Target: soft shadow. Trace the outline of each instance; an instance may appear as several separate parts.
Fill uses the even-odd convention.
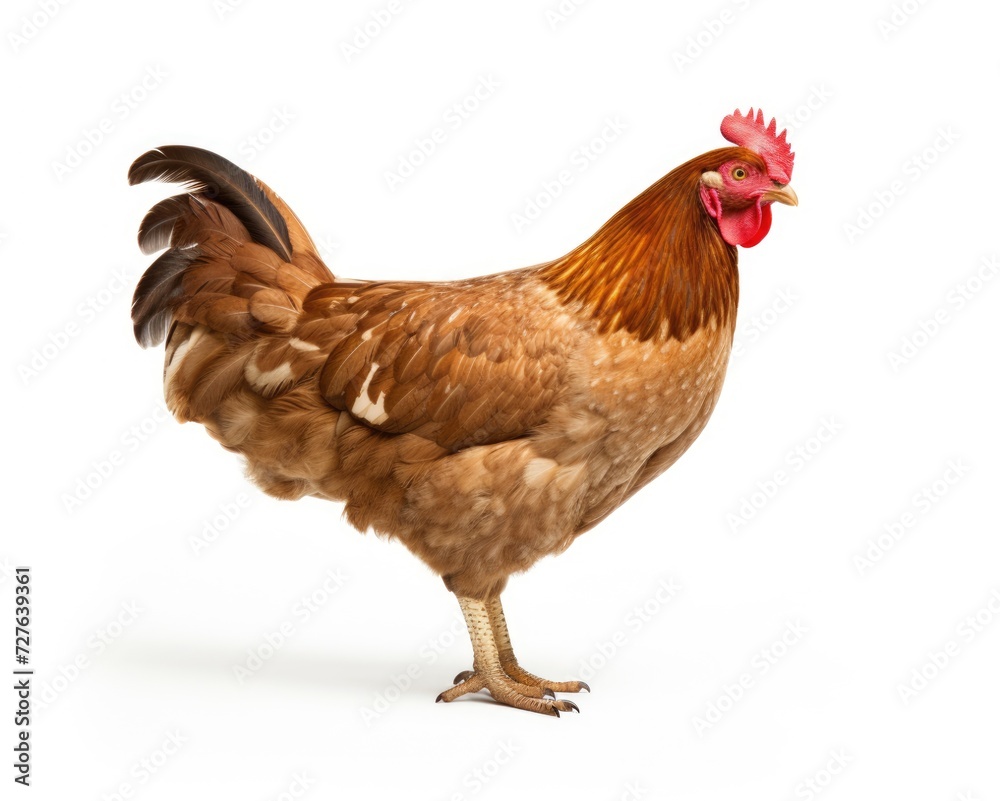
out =
[[[465,666],[450,665],[443,659],[428,665],[427,660],[396,658],[390,655],[303,651],[285,647],[277,650],[248,676],[243,675],[243,685],[257,684],[344,690],[365,694],[379,693],[400,683],[408,683],[407,690],[436,694],[451,685],[451,678]],[[120,646],[102,657],[101,662],[106,669],[127,671],[133,675],[137,673],[162,674],[184,679],[223,680],[239,686],[236,667],[247,669],[248,656],[245,644],[134,641],[126,648]]]

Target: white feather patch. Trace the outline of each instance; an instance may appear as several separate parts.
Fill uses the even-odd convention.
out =
[[[373,402],[369,395],[369,387],[373,377],[379,368],[378,363],[373,363],[367,376],[360,389],[358,397],[352,407],[351,412],[354,416],[374,424],[379,424],[389,418],[384,406],[385,392],[381,392],[377,400]]]
[[[292,367],[289,362],[283,363],[269,371],[261,371],[253,361],[247,363],[245,374],[249,382],[257,389],[264,391],[270,391],[278,389],[284,384],[291,381],[293,377]]]
[[[297,350],[309,352],[319,350],[321,346],[307,342],[296,337],[292,337],[289,341],[289,345]]]
[[[526,484],[530,487],[536,487],[541,486],[551,480],[559,464],[553,460],[539,457],[531,460],[525,465],[523,478]]]
[[[704,185],[721,190],[724,186],[724,182],[720,174],[715,171],[707,171],[701,174],[701,181]]]
[[[196,327],[192,331],[187,339],[182,342],[172,351],[169,363],[165,368],[164,379],[164,383],[165,387],[169,387],[173,379],[180,367],[187,353],[194,347],[204,334],[204,329],[200,327]]]

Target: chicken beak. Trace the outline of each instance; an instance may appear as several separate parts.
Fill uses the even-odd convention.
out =
[[[766,201],[770,201],[779,202],[787,205],[794,206],[798,206],[798,199],[796,194],[790,186],[785,185],[783,186],[777,186],[764,192],[762,198]]]

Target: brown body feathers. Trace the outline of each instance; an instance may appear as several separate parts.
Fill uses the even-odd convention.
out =
[[[337,279],[326,269],[297,218],[270,189],[222,158],[194,148],[165,147],[140,157],[129,174],[132,183],[155,179],[186,182],[191,191],[158,203],[141,223],[140,243],[147,252],[169,247],[141,278],[132,312],[138,341],[147,346],[167,338],[164,380],[168,404],[178,419],[201,422],[224,446],[245,456],[251,477],[266,491],[283,499],[313,495],[343,502],[353,525],[399,538],[463,597],[486,598],[499,594],[509,575],[566,546],[676,460],[701,432],[718,398],[731,345],[738,292],[735,249],[725,243],[698,198],[699,176],[741,148],[714,151],[679,167],[622,209],[600,231],[565,257],[538,267],[456,282],[374,282]]]

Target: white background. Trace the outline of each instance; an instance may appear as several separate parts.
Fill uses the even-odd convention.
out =
[[[1000,550],[995,519],[998,439],[995,349],[1000,288],[977,275],[996,255],[997,10],[985,3],[794,3],[789,0],[688,5],[624,2],[550,3],[408,2],[355,54],[343,48],[385,3],[156,3],[16,1],[4,10],[0,55],[5,91],[0,239],[4,291],[5,507],[1,609],[12,610],[14,565],[32,566],[34,688],[32,796],[39,798],[318,798],[979,799],[999,801]],[[639,191],[681,162],[724,143],[717,129],[724,114],[753,104],[790,125],[799,208],[776,207],[769,238],[741,255],[740,351],[709,429],[680,463],[564,554],[512,580],[505,597],[515,644],[527,668],[554,679],[587,677],[595,691],[577,699],[583,712],[557,720],[495,705],[485,695],[436,706],[433,699],[472,658],[453,597],[403,546],[353,532],[329,502],[278,503],[245,483],[239,462],[193,425],[180,427],[159,411],[162,353],[136,347],[128,318],[130,294],[148,259],[134,245],[140,217],[170,186],[126,186],[127,165],[148,148],[177,142],[211,148],[259,175],[292,204],[341,276],[444,279],[534,264],[569,251]],[[437,126],[447,136],[401,185],[385,178]],[[565,168],[573,179],[527,227],[513,220]],[[5,691],[2,782],[11,785],[14,695]],[[449,112],[484,80],[497,85],[458,126]],[[269,657],[241,683],[234,673],[255,651]],[[291,632],[273,653],[265,640],[283,627]]]

